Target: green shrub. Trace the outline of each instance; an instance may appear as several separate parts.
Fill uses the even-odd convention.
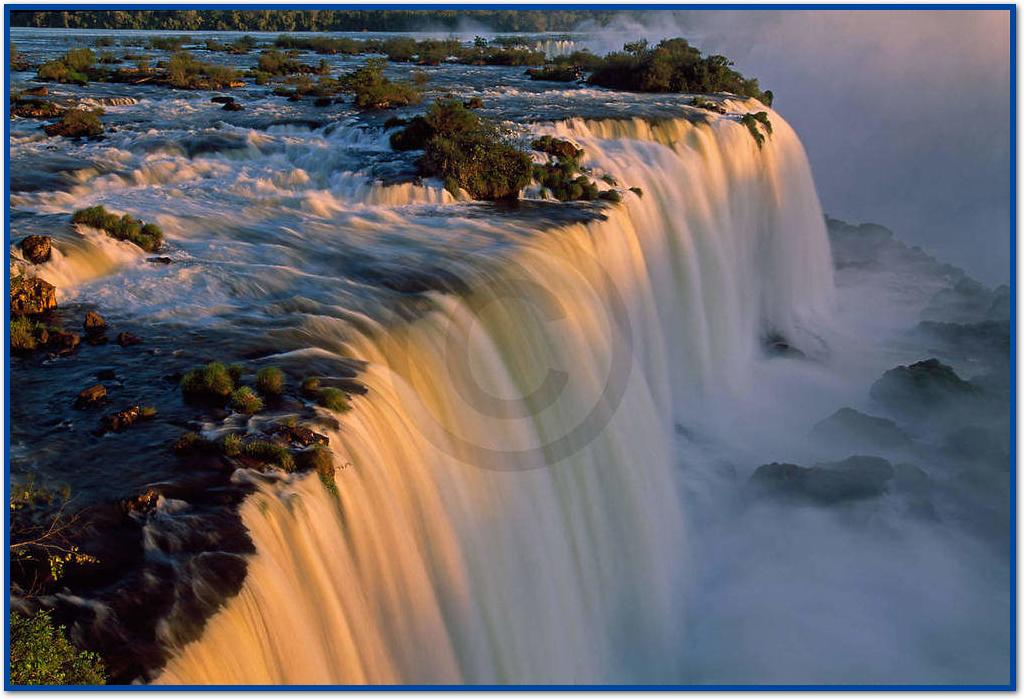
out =
[[[683,38],[664,39],[652,49],[645,40],[624,45],[623,51],[608,54],[595,66],[588,80],[591,84],[614,89],[642,92],[678,92],[701,93],[729,92],[759,99],[770,103],[771,97],[760,90],[757,79],[747,79],[732,68],[732,62],[722,55],[703,56]]]
[[[415,84],[409,82],[389,80],[383,73],[386,62],[382,59],[368,59],[364,66],[342,77],[344,88],[355,96],[355,105],[361,109],[385,109],[417,104],[422,100],[422,94]]]
[[[96,56],[92,50],[88,48],[74,48],[68,50],[63,60],[70,70],[81,73],[86,73],[94,64],[96,60]]]
[[[148,252],[155,252],[161,247],[163,240],[162,230],[155,224],[145,224],[139,220],[127,214],[120,217],[107,211],[104,206],[94,206],[74,213],[72,217],[72,223],[87,225],[104,231],[117,240],[128,241]]]
[[[316,399],[319,405],[335,412],[342,412],[347,411],[350,407],[350,403],[346,394],[341,389],[330,387],[318,389]]]
[[[315,398],[320,388],[320,380],[316,377],[306,377],[302,382],[300,386],[300,392],[304,395],[311,398]]]
[[[757,144],[760,149],[763,145],[766,136],[760,132],[762,127],[769,136],[773,131],[767,112],[761,112],[744,114],[740,119],[740,123],[746,127]]]
[[[30,617],[12,612],[9,617],[10,629],[10,682],[14,685],[101,685],[105,683],[105,669],[99,656],[92,652],[79,650],[70,644],[65,635],[64,627],[54,627],[47,611],[40,611]]]
[[[179,36],[175,37],[152,37],[149,42],[150,48],[159,50],[178,51],[185,43],[191,43],[191,37],[187,36]]]
[[[261,53],[258,59],[257,67],[259,71],[273,75],[286,75],[303,71],[304,67],[302,63],[282,52],[274,49],[270,49]]]
[[[445,183],[445,187],[454,193],[460,188],[465,189],[474,199],[489,200],[517,199],[520,190],[530,182],[531,162],[529,156],[502,137],[494,123],[481,117],[456,100],[437,101],[429,107],[425,117],[417,117],[402,131],[391,135],[391,144],[399,150],[410,150],[422,144],[424,154],[419,163],[421,172],[426,175],[439,177]]]
[[[279,396],[283,392],[285,380],[285,375],[283,371],[276,367],[266,367],[259,370],[256,375],[256,385],[259,392],[267,396]]]
[[[37,345],[36,332],[36,323],[23,317],[19,317],[10,321],[10,347],[12,351],[19,352],[29,352],[36,349]]]
[[[557,82],[572,82],[578,80],[582,77],[582,72],[580,68],[576,66],[568,64],[556,64],[554,65],[549,65],[539,68],[528,69],[527,73],[532,80],[550,81]]]
[[[230,86],[231,83],[239,79],[239,73],[232,68],[202,62],[197,60],[187,51],[177,51],[171,57],[167,65],[167,75],[168,83],[173,87],[184,89],[218,89]]]
[[[257,439],[245,443],[241,453],[250,458],[279,467],[289,473],[295,470],[295,463],[294,458],[286,446],[266,440]]]
[[[233,392],[235,383],[225,365],[219,362],[211,362],[204,367],[193,369],[186,373],[180,383],[181,390],[186,397],[224,400]]]
[[[264,407],[263,401],[260,398],[250,387],[244,386],[235,390],[231,395],[231,405],[234,410],[242,414],[251,415],[260,412]]]
[[[227,456],[234,457],[239,455],[242,453],[243,443],[241,436],[235,433],[229,433],[223,438],[221,446],[223,453]]]
[[[97,112],[81,109],[70,109],[65,111],[58,122],[45,126],[44,131],[50,136],[62,136],[68,138],[95,138],[103,133],[103,127]]]
[[[322,445],[315,445],[310,449],[301,453],[301,455],[304,467],[312,469],[316,471],[320,480],[326,489],[333,494],[337,493],[333,455],[329,448]]]
[[[85,84],[89,81],[90,73],[96,61],[96,57],[92,50],[87,48],[77,48],[69,50],[62,58],[49,61],[41,65],[36,72],[38,80]]]

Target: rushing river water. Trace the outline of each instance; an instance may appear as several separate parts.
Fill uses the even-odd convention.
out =
[[[225,113],[208,92],[109,84],[51,87],[51,97],[104,105],[105,138],[78,142],[44,136],[37,119],[11,121],[11,241],[39,231],[54,236],[57,253],[35,272],[57,286],[62,315],[98,309],[111,325],[143,335],[141,347],[83,346],[76,358],[15,359],[12,380],[12,470],[66,483],[89,504],[128,499],[155,482],[179,484],[143,522],[144,545],[132,563],[144,584],[97,582],[47,600],[69,618],[75,640],[113,656],[118,679],[180,683],[1005,682],[1009,660],[1008,473],[948,448],[949,435],[933,425],[905,424],[915,443],[894,454],[868,441],[852,446],[812,440],[811,427],[845,405],[873,412],[867,389],[887,368],[937,355],[967,377],[1003,377],[1007,357],[986,347],[969,351],[922,334],[919,319],[972,325],[1002,319],[963,310],[965,297],[995,305],[999,294],[887,236],[826,226],[801,142],[782,116],[768,110],[774,131],[760,148],[738,117],[763,105],[723,95],[724,116],[693,108],[691,96],[634,94],[530,81],[519,67],[431,66],[428,99],[454,92],[525,138],[549,133],[580,145],[586,166],[622,185],[621,203],[555,203],[529,192],[517,208],[459,200],[435,182],[414,180],[413,155],[391,152],[383,114],[288,100],[254,84],[232,91],[245,110]],[[312,475],[259,479],[241,470],[231,477],[245,492],[217,499],[166,448],[185,427],[198,424],[212,435],[241,417],[203,414],[180,401],[176,378],[186,369],[213,358],[283,367],[292,382],[316,373],[352,390],[353,409],[340,416],[316,413],[336,460],[337,495]],[[811,464],[874,453],[919,465],[930,481],[927,497],[894,481],[884,496],[826,506],[795,505],[750,496],[747,480],[757,466],[774,461]],[[95,435],[84,417],[66,415],[76,393],[102,369],[114,369],[116,400],[155,403],[162,419],[124,434]],[[71,211],[98,204],[162,225],[170,264],[69,221]],[[15,29],[17,48],[37,64],[96,34]],[[195,51],[208,60],[248,67],[256,58]],[[217,555],[246,563],[237,574],[217,577]],[[587,41],[541,38],[538,45],[551,54]],[[327,55],[333,72],[355,68],[363,59]],[[117,644],[151,647],[118,664]],[[985,425],[1007,419],[1001,402]],[[13,85],[30,83],[33,73],[14,73]]]

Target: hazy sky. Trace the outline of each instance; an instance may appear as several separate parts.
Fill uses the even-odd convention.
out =
[[[673,24],[668,13],[656,12],[657,21],[642,27],[623,22],[621,35],[609,36],[609,49],[622,37],[683,35],[703,50],[728,55],[744,74],[758,77],[776,96],[775,108],[787,118],[800,135],[809,155],[823,206],[828,214],[854,222],[873,221],[893,229],[901,238],[963,268],[989,284],[1009,281],[1011,224],[1010,151],[1009,15],[1007,11],[767,10],[676,12]]]

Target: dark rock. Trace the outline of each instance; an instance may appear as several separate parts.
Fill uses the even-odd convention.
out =
[[[979,392],[977,388],[960,378],[952,368],[933,358],[907,366],[900,366],[888,371],[871,386],[870,393],[872,398],[893,412],[921,416],[976,397]]]
[[[304,447],[316,444],[325,446],[329,444],[329,437],[302,426],[277,425],[272,429],[270,433],[275,436],[278,440],[299,445]]]
[[[44,97],[48,95],[48,90],[47,86],[37,86],[39,87],[30,88],[23,91],[22,95],[37,97]]]
[[[121,431],[130,427],[140,420],[146,420],[155,417],[156,411],[154,408],[135,405],[111,415],[105,416],[102,423],[102,431]]]
[[[135,497],[126,499],[122,501],[122,507],[126,513],[133,513],[142,514],[150,512],[156,507],[160,494],[160,492],[155,488],[150,487]]]
[[[909,446],[911,441],[908,435],[891,420],[868,415],[845,406],[815,425],[811,433],[818,439],[844,449],[869,446],[884,449],[897,449]]]
[[[85,316],[83,325],[84,329],[87,334],[95,334],[104,333],[106,330],[106,323],[104,318],[99,313],[92,311],[88,311]]]
[[[22,275],[10,280],[10,310],[12,315],[39,315],[56,308],[55,286],[39,278]]]
[[[97,405],[105,399],[107,395],[107,391],[104,385],[100,384],[97,384],[82,390],[78,395],[75,402],[75,407],[80,408],[91,407]]]
[[[64,331],[60,329],[52,329],[47,333],[46,340],[40,340],[45,342],[47,349],[56,354],[61,355],[66,355],[75,351],[78,347],[80,343],[80,337],[78,333]]]
[[[129,332],[123,332],[118,334],[116,339],[117,343],[123,347],[126,347],[139,344],[143,341],[141,338]]]
[[[773,463],[760,466],[751,477],[751,484],[759,494],[818,504],[832,504],[874,497],[885,493],[887,482],[893,478],[894,470],[888,460],[869,456],[853,456],[839,462],[818,464],[810,468],[788,463]]]
[[[211,98],[211,103],[225,104],[230,103],[235,101],[235,98],[231,96],[221,95],[217,95]]]
[[[43,100],[33,99],[19,99],[11,106],[11,115],[26,118],[34,118],[38,119],[60,117],[66,112],[66,109],[54,103]]]
[[[35,235],[30,235],[23,239],[20,244],[21,251],[26,260],[34,264],[42,264],[49,260],[51,256],[51,239],[49,236]]]
[[[762,346],[766,354],[773,356],[797,358],[806,358],[804,352],[792,346],[785,337],[777,333],[768,333],[762,340]]]
[[[226,111],[241,111],[245,108],[239,103],[234,101],[230,101],[223,105],[222,109]]]
[[[463,104],[464,108],[469,109],[479,109],[484,107],[484,103],[481,97],[473,97],[468,100],[464,101]]]
[[[327,107],[332,103],[332,99],[328,97],[318,97],[314,102],[314,107]]]
[[[159,256],[147,258],[147,262],[158,264],[162,264],[167,265],[172,263],[172,258],[165,256]]]

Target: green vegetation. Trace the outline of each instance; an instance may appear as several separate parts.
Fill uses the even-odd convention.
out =
[[[156,50],[175,51],[179,51],[185,44],[192,43],[192,39],[188,36],[178,36],[176,37],[152,37],[149,41],[149,47]]]
[[[181,389],[186,398],[211,399],[224,400],[234,391],[235,381],[224,364],[219,362],[211,362],[205,366],[191,370],[185,374],[180,383]]]
[[[390,81],[383,73],[386,63],[382,58],[369,59],[363,67],[344,76],[341,81],[345,89],[354,95],[356,106],[362,109],[385,109],[417,104],[422,100],[422,93],[416,84],[404,81]]]
[[[330,387],[325,388],[321,388],[317,391],[316,398],[318,404],[326,408],[335,412],[346,412],[350,407],[350,403],[346,394],[341,389]]]
[[[255,439],[245,443],[242,448],[242,454],[249,458],[276,466],[288,472],[295,471],[295,460],[288,448],[282,444],[262,439]]]
[[[101,135],[104,129],[99,116],[103,110],[69,109],[63,113],[59,121],[44,127],[46,134],[50,136],[62,136],[68,138],[95,138]]]
[[[580,171],[579,159],[585,153],[568,141],[548,136],[544,136],[533,141],[531,147],[552,157],[549,162],[532,166],[532,178],[543,188],[542,193],[551,195],[560,201],[597,200],[602,194],[595,183]]]
[[[257,71],[271,75],[275,75],[279,76],[305,72],[313,72],[312,69],[286,53],[274,49],[270,49],[261,53],[258,59],[257,66]]]
[[[264,407],[263,402],[253,389],[247,386],[243,386],[235,390],[231,395],[231,405],[234,410],[242,414],[251,415],[260,412]]]
[[[173,449],[177,455],[184,456],[188,454],[197,452],[214,453],[219,450],[216,443],[204,437],[197,432],[191,431],[180,435],[173,445]]]
[[[531,163],[529,156],[502,136],[494,123],[479,116],[455,99],[433,103],[423,117],[416,117],[401,131],[392,134],[390,141],[393,148],[403,150],[424,149],[424,154],[418,164],[423,175],[440,177],[449,191],[457,193],[460,188],[466,190],[473,198],[483,200],[503,200],[516,199],[521,189],[530,183]]]
[[[727,111],[724,106],[717,102],[699,97],[694,99],[691,103],[694,107],[724,115]]]
[[[233,457],[240,455],[244,444],[241,436],[235,433],[230,433],[225,436],[222,442],[222,451],[226,456]]]
[[[529,69],[526,71],[532,80],[536,80],[560,82],[571,82],[579,80],[583,77],[583,71],[579,66],[570,64],[555,64],[537,68]]]
[[[266,367],[259,370],[256,375],[256,386],[258,391],[265,396],[280,396],[283,392],[285,381],[285,375],[283,371],[276,367]]]
[[[309,398],[315,398],[320,388],[320,380],[316,377],[306,377],[302,382],[300,386],[300,392],[305,396]]]
[[[130,242],[148,252],[155,252],[161,247],[163,240],[162,230],[155,224],[145,224],[141,221],[127,214],[120,217],[107,211],[103,206],[94,206],[74,213],[72,217],[72,223],[86,225],[102,230],[115,239]]]
[[[329,448],[322,445],[315,445],[310,449],[301,453],[302,462],[304,467],[316,470],[320,481],[331,494],[337,494],[333,456]]]
[[[772,132],[772,126],[769,120],[767,112],[748,113],[742,116],[740,121],[749,131],[760,149],[763,145],[766,136],[761,133],[761,127],[770,136]]]
[[[167,65],[167,81],[170,86],[182,89],[220,89],[233,86],[240,80],[240,74],[235,70],[229,67],[202,62],[196,59],[188,51],[177,51],[171,57]]]
[[[588,80],[591,84],[614,89],[642,92],[679,92],[702,93],[728,92],[759,99],[768,104],[771,98],[761,91],[756,79],[747,79],[732,68],[732,62],[722,55],[703,56],[683,38],[664,39],[652,49],[645,40],[627,44],[621,52],[610,53],[594,69]]]
[[[30,352],[36,349],[37,345],[36,329],[37,323],[24,317],[19,317],[10,320],[10,347],[13,352]]]
[[[90,48],[75,48],[69,50],[62,58],[44,63],[37,69],[37,80],[84,84],[89,82],[92,69],[96,61],[96,56]]]
[[[68,642],[64,627],[54,627],[48,611],[40,611],[30,616],[25,616],[12,612],[9,617],[10,629],[10,680],[12,685],[101,685],[105,683],[105,670],[99,655],[88,651],[80,651]]]

